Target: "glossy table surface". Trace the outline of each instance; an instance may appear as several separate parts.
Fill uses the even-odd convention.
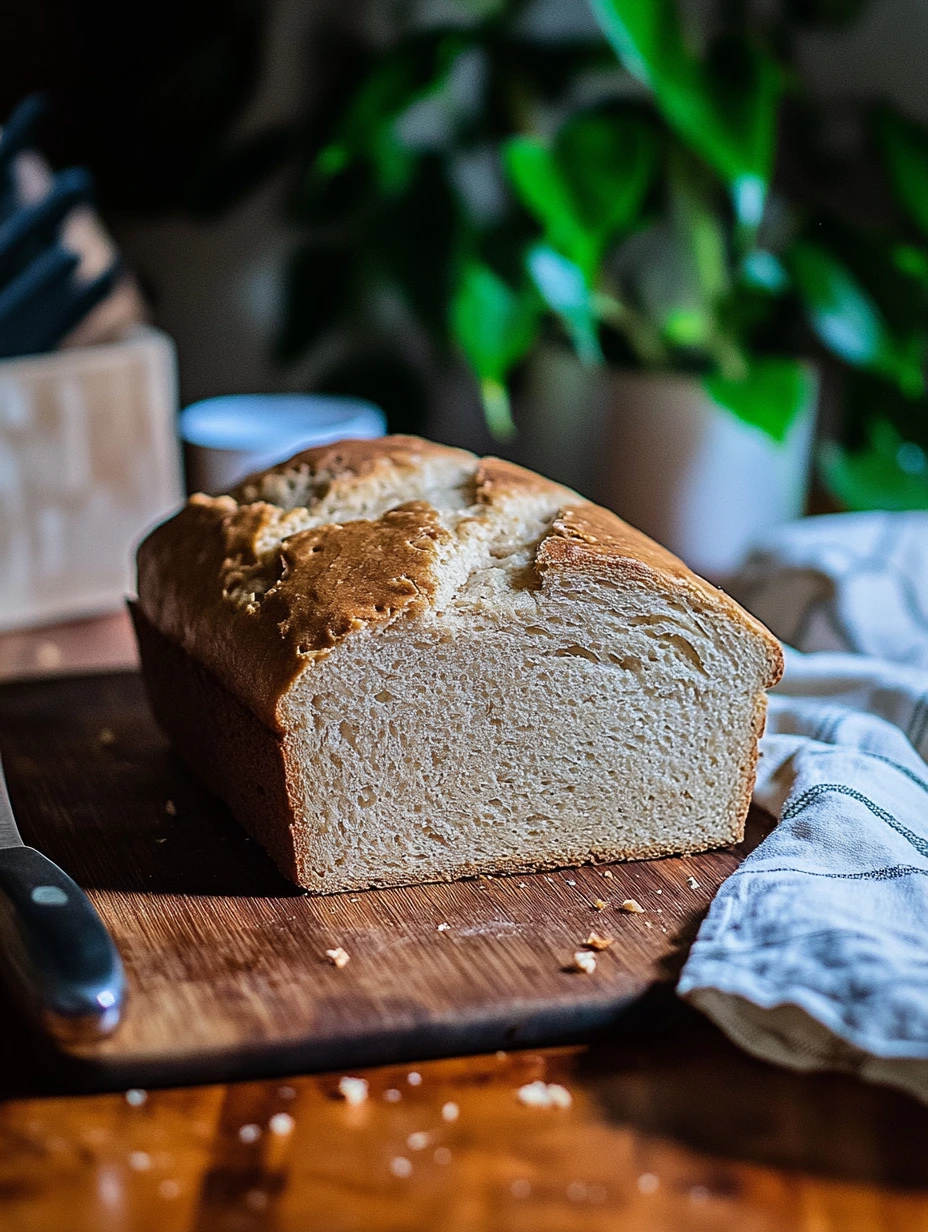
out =
[[[247,1083],[81,1096],[56,1091],[29,1029],[3,1010],[0,1045],[0,1227],[6,1232],[553,1232],[702,1232],[928,1232],[928,1110],[901,1094],[834,1075],[801,1076],[765,1065],[742,1054],[704,1019],[663,993],[629,1017],[623,1028],[589,1046],[454,1058],[352,1073],[368,1082],[366,1098],[352,1105],[338,1089],[344,1073],[282,1077]],[[118,615],[54,629],[0,636],[0,679],[52,672],[126,666],[134,655],[126,622]],[[532,1107],[519,1102],[518,1089],[539,1079],[562,1086],[570,1095],[569,1107]]]

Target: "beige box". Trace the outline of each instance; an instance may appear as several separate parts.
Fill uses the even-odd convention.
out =
[[[168,335],[144,325],[117,342],[0,362],[0,631],[97,613],[118,607],[134,588],[133,557],[136,543],[152,525],[177,507],[183,494],[176,432],[177,390],[175,350]]]

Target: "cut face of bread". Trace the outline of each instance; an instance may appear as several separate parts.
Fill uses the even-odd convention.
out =
[[[314,450],[245,483],[232,497],[198,498],[146,540],[139,552],[139,627],[143,661],[156,713],[183,754],[301,886],[326,892],[701,850],[739,840],[751,792],[766,695],[781,669],[780,649],[765,629],[658,546],[576,494],[504,462],[402,437]]]

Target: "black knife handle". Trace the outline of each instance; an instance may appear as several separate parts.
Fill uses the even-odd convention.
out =
[[[66,1043],[108,1035],[118,1024],[125,993],[125,979],[119,954],[99,915],[84,892],[62,869],[32,847],[16,846],[0,850],[0,959],[27,999],[29,1007],[55,1037]]]

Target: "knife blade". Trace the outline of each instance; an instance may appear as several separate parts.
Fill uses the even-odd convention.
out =
[[[118,1026],[125,998],[125,979],[120,956],[104,924],[86,894],[69,875],[39,851],[24,844],[17,826],[0,760],[0,963],[14,994],[58,1041],[73,1042],[106,1036]]]

